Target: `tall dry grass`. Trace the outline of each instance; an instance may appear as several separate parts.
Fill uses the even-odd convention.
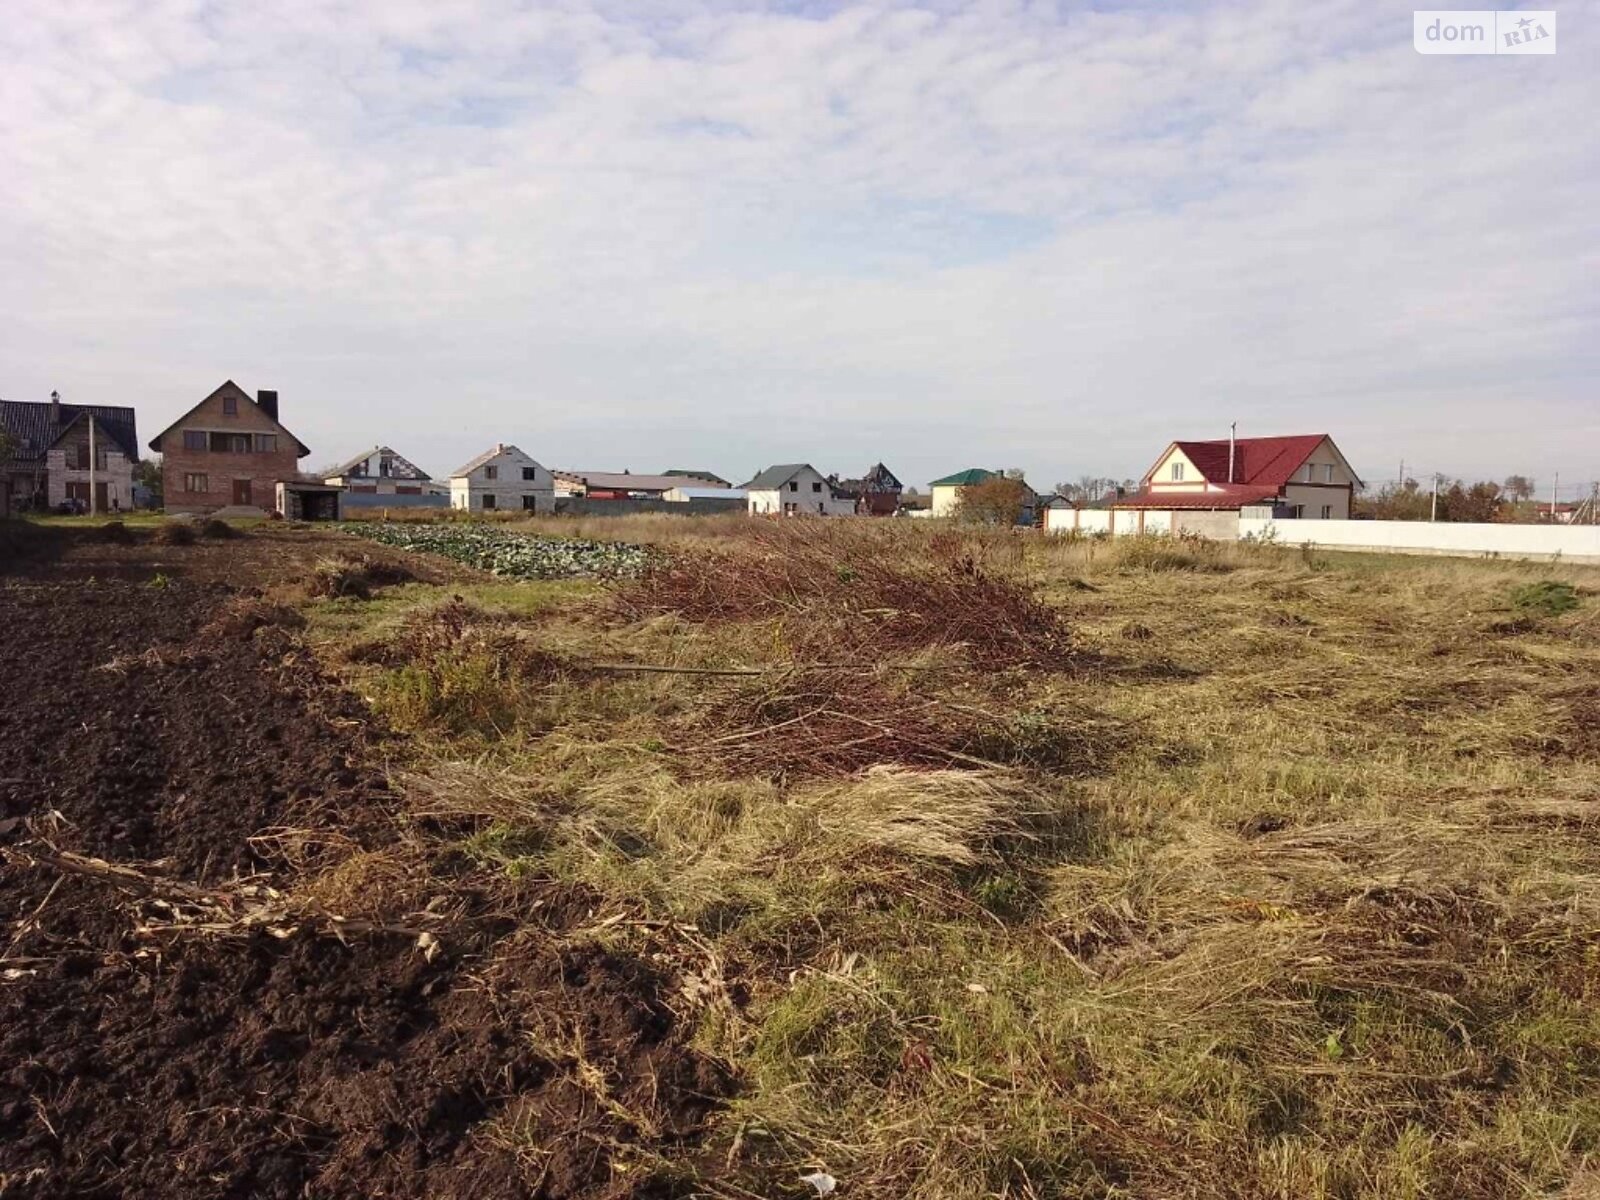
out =
[[[856,1194],[919,1197],[1487,1197],[1559,1195],[1592,1172],[1600,1144],[1600,746],[1588,733],[1600,704],[1600,572],[1567,566],[1310,554],[1296,548],[964,535],[887,522],[856,536],[741,525],[716,546],[681,606],[658,602],[622,616],[596,603],[472,634],[575,661],[774,669],[760,676],[538,675],[495,691],[510,706],[504,734],[462,736],[438,713],[417,718],[429,739],[403,779],[409,810],[450,848],[508,879],[576,885],[595,900],[589,935],[632,947],[677,972],[675,1004],[744,1081],[712,1144],[663,1165],[709,1196],[771,1195],[821,1166]],[[969,554],[978,573],[1050,603],[1074,650],[1060,670],[994,669],[964,650],[876,638],[850,642],[869,669],[825,678],[785,675],[798,647],[840,646],[839,598],[866,545],[879,571],[923,579]],[[729,759],[704,752],[711,736],[755,748],[784,717],[764,696],[847,695],[852,686],[891,729],[929,703],[967,737],[998,737],[970,763],[904,763],[887,740],[843,771],[767,770],[759,751]],[[1577,606],[1534,610],[1516,597],[1541,578],[1569,585]],[[459,649],[450,639],[409,649],[412,670]],[[929,587],[915,603],[980,592]]]

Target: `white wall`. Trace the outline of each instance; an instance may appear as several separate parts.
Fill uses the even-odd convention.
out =
[[[960,487],[946,485],[931,487],[931,512],[934,517],[948,517],[953,515],[958,505],[961,489]]]
[[[1322,547],[1470,556],[1498,555],[1515,558],[1546,558],[1558,555],[1566,561],[1600,562],[1600,526],[1555,526],[1435,522],[1240,519],[1239,536],[1265,537],[1270,532],[1280,542],[1292,545],[1309,543]]]
[[[537,512],[549,513],[554,511],[554,478],[548,470],[514,446],[508,446],[493,458],[479,465],[467,476],[455,476],[450,479],[451,508],[484,511],[483,496],[495,496],[494,511],[526,511],[523,497],[531,497]],[[497,479],[487,479],[487,469],[496,468]],[[524,468],[533,471],[533,479],[523,479]]]
[[[104,465],[97,468],[94,474],[94,483],[106,485],[106,505],[108,510],[132,510],[132,464],[121,451],[103,449],[104,433],[96,435],[101,440]],[[67,483],[90,484],[91,474],[87,469],[67,469],[66,464],[66,451],[63,447],[47,451],[46,458],[48,469],[46,485],[48,503],[53,507],[61,504],[67,499]]]

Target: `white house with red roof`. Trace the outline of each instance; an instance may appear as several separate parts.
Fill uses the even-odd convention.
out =
[[[1330,436],[1321,433],[1289,436],[1173,441],[1160,455],[1133,495],[1115,498],[1096,509],[1051,508],[1048,519],[1051,531],[1082,529],[1117,533],[1195,533],[1214,537],[1235,538],[1241,508],[1270,505],[1277,517],[1348,520],[1354,491],[1361,482]]]

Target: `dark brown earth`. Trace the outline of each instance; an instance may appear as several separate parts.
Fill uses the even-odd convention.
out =
[[[650,1165],[653,1153],[690,1158],[705,1121],[731,1089],[724,1070],[691,1050],[663,998],[672,985],[649,964],[572,936],[586,899],[537,884],[511,884],[406,828],[380,762],[404,748],[319,669],[297,640],[293,610],[256,593],[306,576],[317,559],[349,550],[340,535],[267,529],[239,538],[166,546],[144,536],[30,535],[24,550],[0,558],[0,1197],[665,1197],[694,1190]],[[388,855],[408,865],[406,884],[361,895],[378,922],[404,928],[420,896],[447,895],[431,958],[411,932],[330,934],[313,921],[247,931],[149,930],[167,911],[121,886],[39,861],[65,852],[132,866],[158,882],[226,889],[253,875],[284,891],[345,860]],[[574,1071],[568,1048],[577,1045],[599,1074]]]

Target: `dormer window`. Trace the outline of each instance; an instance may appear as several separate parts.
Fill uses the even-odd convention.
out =
[[[231,416],[237,416],[237,397],[233,396],[224,396],[222,402],[224,415]]]

